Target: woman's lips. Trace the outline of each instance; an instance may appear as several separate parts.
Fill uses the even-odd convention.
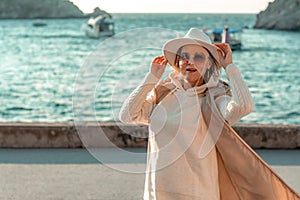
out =
[[[186,71],[189,72],[195,72],[198,71],[194,68],[187,68]]]

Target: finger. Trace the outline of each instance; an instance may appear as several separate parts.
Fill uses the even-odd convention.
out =
[[[167,61],[164,56],[163,56],[159,59],[160,63],[164,63],[167,62]]]
[[[159,61],[165,57],[163,56],[159,56],[155,57],[153,61],[157,61],[155,62]]]
[[[224,57],[225,56],[225,52],[220,48],[217,48],[217,51],[220,57]]]
[[[159,63],[160,59],[159,57],[155,57],[152,62],[155,63]]]
[[[225,45],[219,48],[223,51],[223,53],[224,58],[227,54],[231,53],[231,49],[229,45]]]
[[[157,58],[162,59],[165,57],[161,55],[162,56],[157,56]]]
[[[168,63],[166,61],[162,61],[161,60],[160,65],[164,65],[164,66]]]
[[[225,42],[222,48],[223,49],[225,50],[223,51],[227,51],[227,52],[231,50],[230,45],[226,43]]]
[[[165,59],[162,63],[163,65],[167,65],[168,61],[166,60]]]
[[[225,48],[223,47],[227,44],[225,43],[214,43],[214,45],[220,48]]]
[[[226,51],[226,47],[223,45],[218,45],[219,49],[225,53]]]
[[[159,60],[164,59],[164,56],[157,56],[157,57]]]
[[[156,57],[152,60],[155,61],[159,59],[159,57]]]
[[[215,43],[214,45],[222,49],[225,49],[229,47],[229,44],[225,43]]]

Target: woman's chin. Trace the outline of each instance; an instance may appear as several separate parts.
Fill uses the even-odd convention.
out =
[[[203,83],[203,79],[200,77],[194,78],[196,77],[193,77],[186,79],[189,84],[193,87],[202,85]]]

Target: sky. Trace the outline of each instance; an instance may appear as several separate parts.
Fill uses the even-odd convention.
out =
[[[71,1],[80,8],[83,12],[87,13],[92,12],[93,9],[98,6],[102,9],[110,13],[258,13],[263,10],[267,8],[269,2],[273,2],[275,0],[69,0]]]

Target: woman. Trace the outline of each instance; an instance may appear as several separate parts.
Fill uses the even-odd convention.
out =
[[[198,29],[192,28],[184,37],[171,40],[166,43],[163,48],[163,56],[159,56],[153,59],[150,67],[150,71],[146,76],[142,84],[135,89],[125,102],[120,112],[120,120],[125,123],[143,123],[149,125],[148,152],[144,199],[196,199],[213,200],[226,199],[230,200],[247,199],[298,199],[296,193],[286,186],[282,180],[242,141],[230,126],[253,110],[254,105],[248,89],[237,68],[232,62],[232,53],[229,44],[212,44],[208,36]],[[160,81],[168,62],[175,70],[164,80]],[[222,66],[224,68],[231,87],[219,79]]]

